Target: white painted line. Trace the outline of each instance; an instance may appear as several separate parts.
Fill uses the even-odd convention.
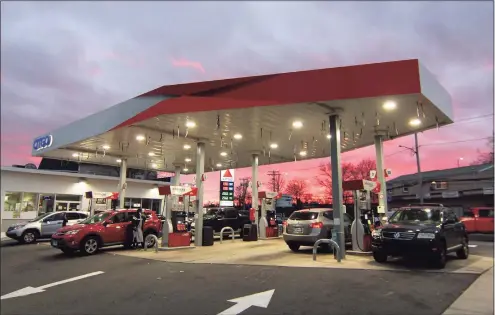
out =
[[[55,282],[38,287],[26,287],[22,289],[1,296],[1,300],[18,297],[25,296],[37,293],[45,292],[45,289],[66,283],[75,281],[94,276],[105,273],[102,271],[98,271],[79,276],[60,281]]]
[[[270,302],[275,290],[270,290],[234,299],[228,300],[229,302],[236,303],[235,305],[229,308],[218,314],[219,315],[236,315],[241,313],[252,306],[256,306],[262,308],[267,308]]]
[[[479,245],[468,245],[469,248],[475,248]]]

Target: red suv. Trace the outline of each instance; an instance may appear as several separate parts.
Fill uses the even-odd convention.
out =
[[[61,228],[56,233],[52,235],[51,242],[52,247],[60,249],[66,254],[70,254],[78,250],[85,254],[90,255],[96,253],[100,248],[108,246],[119,245],[129,246],[131,244],[126,244],[126,234],[128,230],[128,225],[131,224],[132,218],[136,213],[138,209],[122,209],[120,210],[110,210],[99,213],[77,224]],[[161,238],[161,220],[157,217],[156,213],[150,210],[142,210],[146,217],[143,229],[144,237],[148,247],[154,246],[154,238],[145,238],[151,234]]]

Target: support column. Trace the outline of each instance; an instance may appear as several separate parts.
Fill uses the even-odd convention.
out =
[[[166,213],[165,215],[167,219],[171,219],[172,207],[174,203],[177,204],[178,202],[178,196],[169,196],[167,202],[167,208]],[[180,186],[180,180],[182,164],[174,164],[174,168],[175,174],[172,181],[172,186]]]
[[[126,185],[127,186],[126,182],[127,172],[127,159],[123,158],[121,160],[120,170],[119,189],[119,209],[123,209],[125,205],[124,201],[125,199]]]
[[[204,174],[205,154],[205,143],[201,142],[197,142],[196,167],[196,182],[197,192],[196,203],[197,215],[195,225],[195,246],[202,246],[203,222],[203,195],[204,189],[203,185],[202,176]]]
[[[256,218],[255,222],[258,223],[260,216],[259,209],[258,188],[258,174],[259,156],[257,153],[253,153],[255,154],[252,154],[252,177],[251,181],[252,185],[252,208],[254,208],[256,212]]]
[[[377,177],[380,184],[380,191],[378,200],[379,204],[378,212],[385,214],[387,213],[387,190],[385,178],[384,170],[383,141],[383,135],[375,135],[375,143],[376,157]]]
[[[330,137],[330,157],[332,180],[332,201],[333,207],[334,225],[336,232],[337,242],[340,248],[341,258],[344,259],[346,251],[345,250],[344,219],[343,200],[342,175],[341,160],[341,132],[340,117],[336,114],[329,115]]]

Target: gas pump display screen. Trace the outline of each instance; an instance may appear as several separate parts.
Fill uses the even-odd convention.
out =
[[[221,181],[220,184],[220,206],[233,206],[234,204],[234,182],[225,181]]]

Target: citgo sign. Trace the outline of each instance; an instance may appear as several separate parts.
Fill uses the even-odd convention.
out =
[[[44,136],[36,138],[33,142],[33,150],[38,151],[43,149],[48,148],[52,145],[53,141],[53,139],[52,135],[46,135],[48,136]]]

